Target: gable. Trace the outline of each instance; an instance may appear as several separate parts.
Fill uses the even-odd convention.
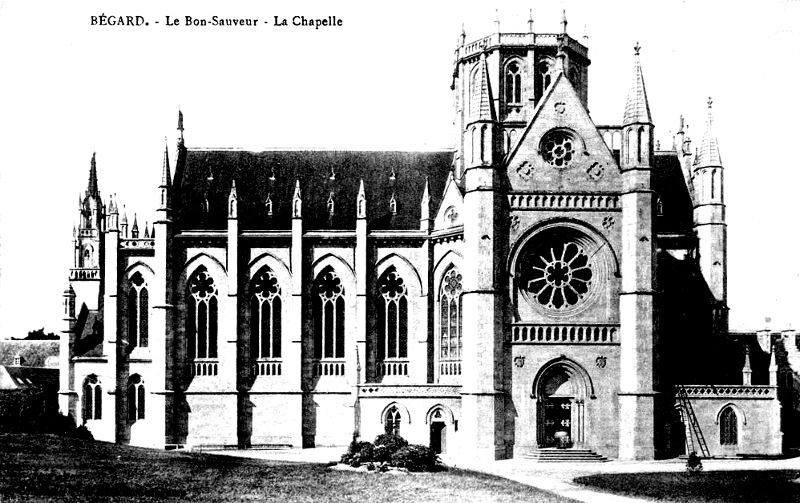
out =
[[[463,196],[458,186],[453,177],[451,172],[446,184],[443,197],[434,221],[433,230],[442,230],[463,225]]]
[[[505,165],[512,191],[525,192],[617,192],[621,182],[618,165],[582,104],[576,92],[563,73],[559,73],[537,107],[531,120],[517,144],[509,155]]]

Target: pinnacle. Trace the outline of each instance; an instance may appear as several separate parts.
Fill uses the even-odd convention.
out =
[[[627,98],[623,121],[623,125],[638,123],[642,123],[651,124],[652,122],[640,61],[639,54],[641,47],[637,41],[635,48],[635,63],[633,79]]]
[[[712,100],[709,96],[708,105],[708,109],[706,126],[697,156],[696,163],[697,167],[721,167],[722,163],[720,155],[716,136],[713,125]]]

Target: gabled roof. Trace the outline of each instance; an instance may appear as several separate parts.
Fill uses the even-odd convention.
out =
[[[433,215],[438,208],[453,158],[453,151],[415,152],[381,151],[293,151],[185,150],[178,158],[183,163],[176,168],[174,211],[177,230],[222,230],[227,228],[227,202],[233,180],[237,181],[238,219],[241,230],[286,230],[291,228],[291,204],[296,182],[300,181],[303,223],[306,230],[354,230],[356,225],[356,205],[360,181],[363,180],[367,205],[366,217],[369,229],[420,229],[420,206],[427,178],[429,183],[430,207]],[[396,214],[391,214],[389,204],[393,194],[396,201]],[[333,193],[334,214],[330,215],[327,204]],[[272,215],[268,211],[266,204],[267,196],[272,200]]]

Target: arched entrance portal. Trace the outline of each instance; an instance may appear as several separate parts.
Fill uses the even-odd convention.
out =
[[[582,446],[586,439],[585,422],[585,401],[587,397],[594,398],[593,386],[587,373],[581,366],[569,359],[562,357],[543,366],[534,382],[533,396],[536,402],[536,439],[539,447],[563,447]]]

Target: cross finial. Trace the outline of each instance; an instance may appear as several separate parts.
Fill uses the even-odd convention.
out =
[[[634,45],[635,55],[637,56],[639,55],[641,48],[641,47],[638,41],[637,40],[635,47]]]
[[[708,107],[709,109],[713,107],[712,106],[713,101],[711,97],[709,97],[708,100]]]

